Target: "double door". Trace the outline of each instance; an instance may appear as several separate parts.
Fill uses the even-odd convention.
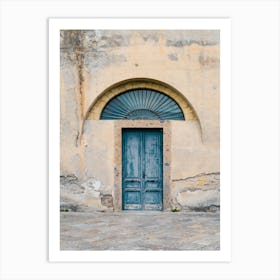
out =
[[[124,129],[122,136],[122,206],[123,210],[162,210],[163,206],[163,171],[162,164],[163,160],[162,145],[162,129]]]

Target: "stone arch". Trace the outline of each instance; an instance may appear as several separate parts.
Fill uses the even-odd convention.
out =
[[[124,80],[123,81],[116,83],[107,88],[97,96],[97,98],[92,102],[87,111],[84,118],[82,125],[82,136],[85,120],[100,120],[102,112],[108,102],[118,95],[129,90],[138,89],[148,89],[157,91],[161,92],[171,98],[179,105],[183,112],[185,121],[197,120],[199,125],[202,137],[202,129],[200,120],[195,110],[191,104],[183,94],[169,84],[154,79],[144,78],[136,78],[132,79]]]

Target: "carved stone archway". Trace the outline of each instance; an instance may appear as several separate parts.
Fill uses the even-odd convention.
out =
[[[200,123],[197,113],[193,107],[184,95],[177,90],[171,86],[163,82],[152,79],[142,78],[137,78],[133,79],[129,79],[115,84],[106,89],[101,93],[98,96],[92,103],[89,107],[85,116],[84,120],[99,120],[101,117],[102,111],[108,102],[113,98],[120,94],[129,90],[138,89],[148,89],[158,91],[163,93],[171,98],[179,105],[182,110],[186,121],[191,120],[196,120]]]

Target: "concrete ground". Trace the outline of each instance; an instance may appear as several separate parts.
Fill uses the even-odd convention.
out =
[[[214,213],[206,212],[135,212],[124,211],[126,212],[110,212],[106,213],[98,212],[91,213],[73,212],[61,212],[61,250],[219,250],[220,246],[220,217],[219,212]]]

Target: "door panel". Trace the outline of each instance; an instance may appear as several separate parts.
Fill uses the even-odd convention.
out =
[[[144,132],[144,170],[145,176],[148,180],[149,177],[150,179],[155,178],[159,178],[160,172],[160,168],[159,164],[160,160],[160,149],[159,151],[160,143],[160,138],[158,133],[150,132]]]
[[[123,150],[122,156],[123,172],[122,178],[123,186],[122,188],[123,210],[162,210],[162,149],[162,130],[158,129],[123,129],[123,142],[122,146]]]
[[[130,191],[126,190],[124,194],[125,206],[125,210],[141,210],[141,192],[137,191]]]
[[[128,132],[127,134],[126,132],[125,143],[125,150],[124,152],[126,161],[124,167],[125,165],[124,173],[126,178],[139,178],[140,174],[141,166],[141,137],[140,133],[136,132]]]

